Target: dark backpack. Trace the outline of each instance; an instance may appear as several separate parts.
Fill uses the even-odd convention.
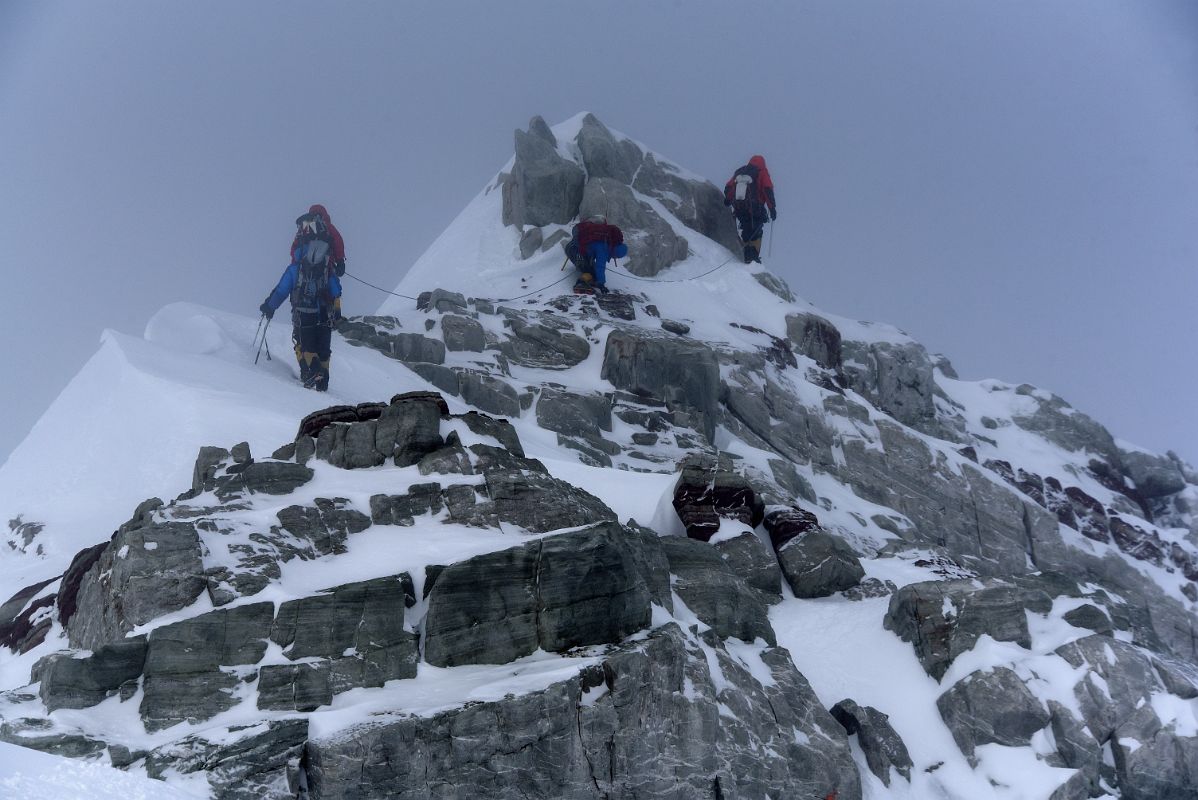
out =
[[[299,261],[297,279],[290,298],[293,311],[300,313],[316,313],[329,307],[332,301],[329,285],[331,243],[327,227],[319,214],[306,214],[297,219],[297,230],[296,243],[303,246],[304,251]]]
[[[732,177],[733,189],[732,200],[734,208],[748,208],[758,201],[758,190],[756,183],[759,173],[758,168],[750,164],[737,169]]]

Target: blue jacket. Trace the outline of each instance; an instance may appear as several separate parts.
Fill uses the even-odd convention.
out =
[[[298,279],[299,265],[308,245],[304,244],[297,248],[292,262],[288,265],[279,281],[267,299],[266,304],[274,311],[288,298],[295,286]],[[338,277],[330,271],[329,278],[329,288],[331,297],[335,299],[342,296],[342,288]],[[321,297],[318,301],[320,316],[328,316],[331,310],[325,298]]]

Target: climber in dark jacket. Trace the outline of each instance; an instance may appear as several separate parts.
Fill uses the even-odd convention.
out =
[[[777,216],[774,186],[762,155],[753,155],[748,164],[737,169],[725,187],[725,205],[732,207],[739,227],[745,263],[760,262],[761,243],[765,222],[776,220]]]

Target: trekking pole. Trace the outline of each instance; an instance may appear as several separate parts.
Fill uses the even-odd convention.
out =
[[[261,333],[265,319],[265,314],[262,314],[260,317],[258,326],[254,335],[251,345],[252,347],[256,346],[258,342],[258,338]]]
[[[566,258],[563,262],[563,264],[559,271],[564,271],[566,265],[569,261],[569,257],[568,254]]]
[[[264,314],[263,319],[265,319],[265,327],[262,326],[262,318],[260,321],[260,328],[262,328],[262,339],[258,346],[256,355],[254,361],[254,365],[258,364],[264,345],[268,361],[272,360],[267,341],[267,334],[271,319]]]
[[[772,252],[773,230],[777,221],[775,220],[771,222],[770,227],[767,257],[772,258]]]

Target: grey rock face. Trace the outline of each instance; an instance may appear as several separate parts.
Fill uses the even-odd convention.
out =
[[[333,499],[317,498],[314,506],[288,506],[277,513],[281,527],[293,536],[311,543],[311,557],[346,552],[345,543],[349,534],[361,532],[371,525],[370,518],[358,511],[346,507],[347,501],[341,498]]]
[[[617,387],[637,395],[660,399],[672,410],[676,408],[693,410],[699,414],[702,431],[710,440],[714,433],[720,390],[719,364],[713,351],[705,345],[694,341],[631,330],[615,330],[609,334],[604,355],[601,377]]]
[[[415,677],[419,634],[405,629],[405,609],[416,601],[410,575],[403,574],[335,587],[315,596],[282,603],[269,638],[281,646],[291,660],[305,660],[304,664],[263,666],[259,686],[258,708],[307,711],[330,702],[333,696],[352,688],[381,686],[389,680]]]
[[[928,432],[935,430],[934,383],[932,362],[925,349],[916,343],[899,345],[883,342],[869,344],[846,340],[842,345],[844,372],[853,388],[868,399],[876,406],[904,424]]]
[[[768,603],[780,602],[782,598],[780,589],[782,574],[777,560],[769,548],[750,529],[730,539],[723,539],[714,544],[715,548],[738,576],[742,578],[748,585],[762,594],[762,599]]]
[[[523,233],[520,239],[519,246],[522,259],[527,259],[537,252],[541,247],[543,243],[543,232],[541,228],[537,227],[532,227]]]
[[[521,409],[519,397],[515,389],[501,379],[490,375],[472,371],[460,371],[459,376],[459,386],[462,400],[488,413],[519,417]]]
[[[1153,662],[1162,683],[1167,691],[1183,699],[1190,700],[1198,698],[1198,665],[1177,659],[1164,656],[1158,654],[1153,656]]]
[[[807,356],[823,367],[834,370],[839,370],[842,364],[840,332],[833,324],[819,316],[807,313],[793,313],[786,316],[787,336],[799,352]]]
[[[450,291],[439,288],[418,294],[417,309],[423,311],[434,311],[438,313],[464,313],[468,307],[467,299],[460,293]],[[391,320],[398,326],[398,321],[393,318],[381,318],[369,317],[368,319],[376,319]]]
[[[823,530],[814,530],[807,534],[790,540],[777,551],[781,571],[797,597],[807,598],[822,597],[849,589],[859,584],[866,573],[853,549],[840,538]]]
[[[1162,497],[1176,493],[1185,488],[1186,480],[1178,464],[1169,458],[1136,451],[1121,451],[1122,464],[1136,485],[1137,490],[1145,497],[1150,498]]]
[[[849,735],[856,734],[870,770],[888,787],[891,781],[890,771],[892,767],[909,782],[913,764],[905,744],[889,723],[887,715],[870,706],[859,706],[853,699],[839,701],[829,712],[837,720]]]
[[[634,175],[641,164],[643,155],[638,147],[632,142],[626,139],[617,141],[610,131],[592,115],[588,114],[584,117],[582,125],[575,140],[583,159],[590,181],[599,178],[609,178],[630,186]]]
[[[739,239],[732,216],[724,205],[722,191],[707,181],[699,181],[682,177],[671,164],[659,161],[651,154],[647,154],[632,185],[635,190],[658,200],[684,225],[723,245],[735,253],[740,253]]]
[[[1057,649],[1056,653],[1074,667],[1085,667],[1089,674],[1075,685],[1074,692],[1082,712],[1086,726],[1099,741],[1105,742],[1124,721],[1130,718],[1135,710],[1144,703],[1150,703],[1150,695],[1157,685],[1151,661],[1143,652],[1134,646],[1105,636],[1095,635],[1069,643]]]
[[[795,296],[785,281],[769,272],[762,271],[753,273],[754,279],[766,289],[786,302],[794,302]],[[732,242],[733,248],[738,242]],[[733,252],[737,252],[734,248]]]
[[[1042,569],[1067,568],[1073,559],[1060,537],[1056,517],[991,479],[987,474],[967,463],[959,470],[940,455],[934,454],[923,441],[896,424],[879,421],[877,427],[883,450],[879,451],[858,440],[846,440],[843,450],[845,466],[837,472],[860,496],[903,513],[915,526],[908,537],[921,542],[947,548],[960,562],[985,575],[1021,574],[1029,570],[1029,561]]]
[[[155,629],[149,637],[144,670],[144,692],[139,712],[148,731],[157,731],[185,721],[202,721],[232,707],[237,701],[235,690],[241,680],[233,666],[256,664],[264,654],[274,615],[274,603],[265,602],[214,611]]]
[[[1051,595],[1039,589],[1022,587],[997,579],[986,579],[980,589],[974,580],[935,581],[912,584],[900,588],[891,599],[883,624],[905,641],[911,642],[921,663],[929,675],[939,680],[957,656],[972,648],[983,633],[998,641],[1014,642],[1028,649],[1031,645],[1026,616],[1029,610],[1045,615],[1052,609]]]
[[[198,534],[190,522],[166,522],[118,533],[80,581],[77,598],[77,610],[66,626],[71,647],[93,649],[124,638],[129,631],[164,614],[186,608],[204,589],[206,584]]]
[[[1051,718],[1051,728],[1060,761],[1063,766],[1080,770],[1086,779],[1084,783],[1086,789],[1097,786],[1102,759],[1102,747],[1076,717],[1063,705],[1053,700],[1049,700],[1047,705]]]
[[[19,718],[0,722],[0,741],[68,758],[87,758],[96,756],[105,750],[105,742],[77,733],[67,733],[56,731],[53,721],[43,718]]]
[[[575,216],[582,198],[585,174],[577,164],[560,156],[554,143],[543,135],[543,131],[535,130],[530,126],[530,133],[517,130],[515,134],[515,159],[511,173],[502,179],[504,225],[533,225],[566,224]]]
[[[1034,398],[1037,405],[1036,410],[1028,415],[1017,416],[1012,419],[1018,426],[1043,436],[1050,441],[1073,452],[1084,450],[1100,454],[1107,463],[1117,468],[1121,465],[1120,452],[1111,435],[1104,427],[1085,414],[1074,409],[1062,399],[1054,395],[1047,401],[1038,396],[1035,388],[1025,384],[1018,387],[1015,393]]]
[[[587,181],[578,212],[581,220],[596,215],[605,216],[608,222],[622,229],[628,249],[628,260],[623,266],[632,274],[643,277],[654,276],[672,264],[687,258],[688,244],[686,239],[677,235],[671,226],[647,204],[637,200],[631,189],[626,185],[610,178],[593,178]]]
[[[546,369],[566,369],[583,362],[590,355],[590,346],[586,339],[574,333],[573,325],[557,315],[541,314],[530,318],[513,312],[504,315],[513,335],[499,344],[500,352],[512,363],[524,366]]]
[[[612,402],[609,396],[597,393],[582,394],[545,385],[536,406],[536,419],[540,427],[559,433],[576,436],[601,436],[600,431],[612,431]]]
[[[1009,668],[999,667],[989,672],[976,672],[958,682],[936,701],[941,715],[962,752],[971,758],[977,745],[994,743],[1015,747],[1029,744],[1034,733],[1049,724],[1049,714],[1017,675]]]
[[[287,719],[266,722],[261,733],[259,725],[248,729],[254,733],[237,738],[239,732],[236,728],[217,731],[211,741],[203,736],[190,736],[155,749],[146,757],[146,772],[152,778],[163,779],[171,771],[187,774],[203,771],[213,791],[213,800],[293,800],[296,796],[300,762],[308,736],[308,721],[304,719]],[[226,743],[231,738],[237,740]]]
[[[338,327],[338,332],[350,343],[369,347],[397,360],[408,362],[420,362],[436,364],[444,364],[446,348],[444,342],[415,333],[398,332],[398,323],[391,318],[381,317],[345,318]],[[389,328],[388,321],[394,326]]]
[[[483,328],[479,322],[471,318],[446,313],[441,319],[442,332],[447,350],[453,351],[483,352],[486,343]]]
[[[429,717],[412,717],[358,727],[337,736],[311,741],[308,750],[308,781],[313,799],[382,795],[403,800],[428,797],[429,787],[451,787],[452,797],[547,797],[577,799],[649,797],[682,800],[698,797],[825,797],[835,791],[841,800],[861,800],[860,783],[843,732],[824,710],[783,650],[767,650],[763,657],[775,683],[763,687],[716,642],[708,643],[728,685],[717,690],[707,660],[674,624],[651,633],[646,641],[620,647],[601,664],[537,693],[463,707]],[[719,714],[718,702],[732,708],[735,718]],[[459,744],[471,742],[467,752]]]
[[[32,670],[31,681],[40,683],[39,693],[48,712],[61,708],[86,708],[97,704],[118,691],[126,682],[135,680],[142,672],[146,651],[145,636],[115,642],[98,648],[89,656],[79,659],[68,653],[58,653],[40,659]]]
[[[604,524],[578,532],[549,537],[495,553],[485,554],[444,568],[429,595],[425,629],[424,658],[438,667],[477,663],[505,663],[541,648],[555,652],[583,645],[617,642],[650,623],[649,592],[644,578],[624,547],[624,534],[618,524]]]
[[[727,413],[724,419],[730,424],[738,421],[748,430],[748,436],[756,436],[790,461],[799,464],[813,463],[831,470],[835,469],[835,460],[832,453],[833,433],[824,420],[822,410],[803,405],[794,392],[757,372],[734,370],[723,399]]]
[[[660,542],[675,578],[673,589],[691,611],[720,638],[735,637],[747,642],[761,638],[771,645],[776,644],[776,636],[768,618],[768,610],[758,593],[749,587],[732,569],[715,548],[703,542],[681,537],[663,537]]]
[[[1117,780],[1125,798],[1164,800],[1186,800],[1193,797],[1198,781],[1198,738],[1180,736],[1171,728],[1165,728],[1149,704],[1138,709],[1119,728],[1111,743],[1116,766]]]

